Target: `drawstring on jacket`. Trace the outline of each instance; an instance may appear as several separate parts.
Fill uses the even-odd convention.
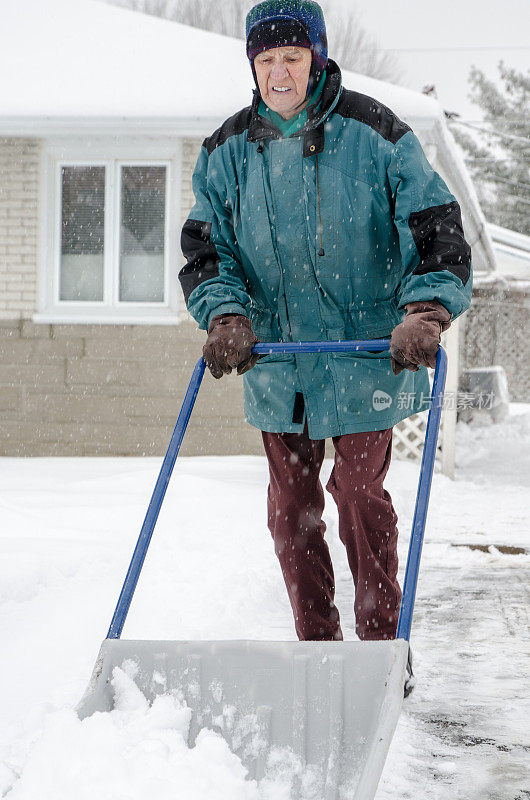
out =
[[[325,256],[325,252],[323,248],[323,229],[322,222],[321,207],[319,185],[319,159],[317,153],[316,158],[316,183],[317,193],[318,209],[319,219],[320,241],[321,246],[317,256],[321,257]]]

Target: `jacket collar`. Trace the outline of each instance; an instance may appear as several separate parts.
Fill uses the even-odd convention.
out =
[[[323,151],[325,142],[324,123],[335,107],[342,91],[342,78],[340,69],[334,61],[330,59],[328,61],[326,81],[318,103],[307,106],[307,122],[305,126],[294,134],[293,138],[303,136],[303,157],[317,155]],[[261,97],[258,91],[254,90],[250,121],[247,136],[247,142],[260,142],[266,139],[278,139],[283,137],[277,127],[259,115],[258,110]]]

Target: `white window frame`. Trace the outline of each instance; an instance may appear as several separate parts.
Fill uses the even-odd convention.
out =
[[[173,137],[90,137],[67,137],[44,141],[41,163],[39,238],[39,289],[38,310],[32,320],[37,323],[74,324],[104,323],[113,324],[174,324],[178,322],[179,303],[178,278],[181,206],[182,140]],[[119,300],[120,208],[121,166],[166,166],[166,189],[164,302],[132,302]],[[63,166],[105,166],[105,181],[104,301],[63,301],[59,300],[61,248],[61,214],[62,194],[61,171]]]

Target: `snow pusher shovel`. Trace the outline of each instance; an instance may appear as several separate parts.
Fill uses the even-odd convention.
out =
[[[446,352],[440,346],[437,358],[396,639],[383,641],[303,642],[225,641],[127,641],[120,637],[169,481],[204,373],[205,363],[201,357],[195,368],[159,475],[106,639],[102,644],[88,687],[76,711],[81,718],[114,709],[113,669],[131,659],[137,666],[135,682],[151,702],[158,693],[179,692],[192,711],[188,745],[193,746],[201,728],[208,727],[220,732],[248,770],[248,778],[260,780],[280,763],[297,765],[290,797],[326,800],[373,800],[401,708],[411,625],[442,404],[447,364]],[[257,344],[253,352],[263,355],[274,353],[327,353],[388,350],[389,340]]]

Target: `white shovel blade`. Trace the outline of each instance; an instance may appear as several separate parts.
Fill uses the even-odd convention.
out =
[[[373,800],[402,704],[408,643],[402,640],[367,642],[273,642],[247,641],[192,642],[104,640],[90,683],[77,710],[80,718],[114,709],[114,696],[111,684],[113,669],[132,659],[137,666],[136,684],[151,702],[160,693],[179,693],[193,711],[188,745],[193,746],[199,730],[206,727],[219,731],[247,768],[249,778],[259,780],[267,774],[269,754],[287,750],[320,785],[319,797],[325,800]],[[302,788],[291,797],[302,797]]]

